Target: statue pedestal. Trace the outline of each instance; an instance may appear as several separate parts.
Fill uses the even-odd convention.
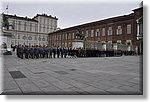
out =
[[[83,41],[84,40],[76,40],[72,42],[72,48],[76,48],[75,49],[79,48],[83,48],[83,44],[84,46]]]

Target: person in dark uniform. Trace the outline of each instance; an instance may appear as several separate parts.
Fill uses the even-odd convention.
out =
[[[51,47],[49,47],[49,58],[52,58],[52,52],[53,52]]]
[[[13,47],[13,52],[14,52],[17,46],[15,44]]]
[[[27,45],[25,45],[24,50],[23,49],[25,56],[25,58],[28,59],[29,57],[29,50]]]
[[[56,48],[54,46],[53,51],[53,58],[55,58],[56,52]]]
[[[40,58],[43,58],[44,56],[44,51],[42,46],[38,48],[40,49],[39,50]]]
[[[16,52],[17,57],[20,58],[19,54],[20,46],[21,45],[17,45]]]
[[[61,58],[63,58],[64,52],[64,48],[60,48]]]
[[[33,46],[29,48],[29,52],[30,58],[32,58],[33,60],[34,56],[34,46]]]
[[[37,44],[36,49],[36,57],[38,60],[39,56],[39,52],[40,50]]]
[[[19,55],[22,60],[24,57],[24,46],[22,45],[19,49]]]
[[[45,57],[46,58],[48,58],[48,54],[49,50],[47,45],[44,49]]]
[[[68,51],[66,47],[64,49],[63,47],[64,53],[64,58],[66,58],[67,54]]]
[[[36,46],[34,46],[33,49],[33,55],[35,59],[36,57]]]
[[[59,58],[60,54],[60,49],[58,45],[57,50],[57,58]]]
[[[43,46],[42,49],[42,58],[45,58],[45,46]]]

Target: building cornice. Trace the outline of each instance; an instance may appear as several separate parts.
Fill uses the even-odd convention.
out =
[[[6,17],[17,19],[29,21],[37,22],[39,21],[26,17],[21,17],[16,15],[12,15],[4,14],[5,13],[1,14]]]
[[[58,19],[55,15],[55,17],[50,16],[52,15],[42,14],[38,14],[32,18],[34,19],[39,16],[50,18],[58,20]]]

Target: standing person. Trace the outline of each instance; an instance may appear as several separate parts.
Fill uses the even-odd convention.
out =
[[[24,46],[22,45],[19,49],[19,55],[22,60],[24,57]]]
[[[40,49],[37,44],[36,49],[36,57],[38,60],[39,57],[39,53]]]
[[[7,45],[4,41],[3,44],[4,52],[8,51],[7,50]]]
[[[18,58],[20,58],[19,53],[20,46],[18,45],[16,49],[16,54]]]
[[[52,49],[53,48],[49,47],[49,58],[52,58]]]
[[[34,45],[33,48],[33,58],[36,58],[36,45]]]
[[[40,44],[38,49],[39,53],[39,57],[42,58],[42,48]]]
[[[46,51],[44,51],[45,53],[45,58],[48,58],[48,54],[49,50],[47,45],[44,50]]]
[[[65,48],[67,47],[63,48],[64,52],[64,58],[66,58],[67,54],[67,48]]]
[[[60,49],[58,45],[57,50],[57,58],[59,58],[60,54]]]
[[[60,48],[61,58],[63,58],[64,52],[64,48]]]
[[[54,46],[53,51],[53,58],[55,58],[56,52],[56,48]]]
[[[25,58],[28,59],[29,57],[29,50],[27,44],[24,48],[24,50]]]
[[[43,46],[42,49],[42,58],[45,58],[45,46]]]
[[[15,51],[16,47],[16,45],[13,46],[13,51]]]
[[[13,44],[11,44],[11,51],[14,47]]]
[[[34,56],[34,46],[30,47],[29,50],[30,58],[32,58],[33,60]]]

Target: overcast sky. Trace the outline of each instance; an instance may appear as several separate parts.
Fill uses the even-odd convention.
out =
[[[6,14],[6,8],[8,3],[8,13],[11,14],[25,17],[26,16],[31,18],[35,16],[36,14],[40,14],[44,13],[49,15],[56,16],[58,19],[58,27],[63,28],[69,27],[73,26],[90,22],[108,18],[122,15],[131,13],[133,9],[138,8],[139,5],[142,0],[121,0],[121,2],[118,0],[110,0],[100,0],[106,2],[102,2],[93,0],[78,0],[70,2],[67,2],[67,0],[64,0],[64,2],[60,1],[62,2],[53,2],[49,2],[46,0],[36,0],[37,1],[35,2],[30,2],[32,1],[36,1],[34,0],[26,0],[26,2],[19,2],[15,0],[6,0],[2,2],[1,1],[2,9],[1,7],[1,12],[5,12]],[[55,0],[57,1],[59,0]]]

